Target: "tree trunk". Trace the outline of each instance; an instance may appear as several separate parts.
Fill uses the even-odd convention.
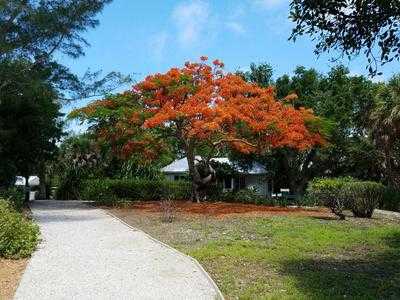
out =
[[[28,203],[29,202],[30,192],[30,187],[28,182],[29,176],[30,175],[23,175],[23,177],[24,177],[26,181],[25,180],[24,193],[24,197],[25,203]]]
[[[47,199],[47,198],[46,181],[47,183],[45,172],[44,173],[43,171],[39,173],[39,178],[40,182],[39,189],[39,199]]]
[[[200,180],[200,176],[197,171],[195,165],[195,158],[193,146],[189,144],[189,145],[186,150],[187,160],[189,169],[189,173],[192,183],[192,187],[191,198],[192,200],[198,202],[196,203],[200,203],[200,200],[198,190],[198,186],[197,182]]]
[[[384,153],[385,160],[386,174],[388,182],[389,187],[390,187],[396,190],[400,190],[400,173],[398,169],[397,171],[396,165],[393,160],[393,154],[391,150],[391,145],[386,145]]]

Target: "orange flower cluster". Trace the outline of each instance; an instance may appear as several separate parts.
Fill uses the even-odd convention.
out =
[[[147,77],[130,91],[104,100],[97,101],[71,113],[71,117],[92,122],[100,140],[111,143],[114,150],[119,156],[126,158],[136,153],[150,160],[155,159],[167,144],[165,133],[173,135],[186,145],[190,145],[207,142],[215,147],[222,145],[230,146],[243,153],[260,152],[276,147],[289,147],[301,150],[325,143],[318,127],[319,120],[311,110],[295,109],[292,103],[298,96],[291,94],[281,102],[276,100],[274,88],[263,88],[245,81],[238,75],[223,72],[224,65],[219,59],[208,65],[208,57],[202,56],[199,63],[186,62],[183,68],[173,68],[163,74],[155,74]],[[311,131],[309,124],[313,125]]]
[[[297,109],[276,100],[274,88],[262,88],[245,81],[239,76],[230,73],[226,74],[222,71],[223,63],[218,60],[213,61],[213,67],[206,63],[208,57],[200,57],[201,63],[186,63],[182,69],[174,68],[164,74],[157,74],[150,76],[134,87],[134,91],[140,94],[152,116],[144,122],[144,127],[151,128],[162,126],[168,126],[172,123],[178,124],[182,133],[182,138],[214,141],[219,140],[224,141],[242,152],[249,152],[260,151],[274,147],[290,147],[303,150],[324,142],[323,137],[317,132],[311,132],[305,125],[317,119],[310,110],[302,109]],[[297,96],[291,93],[285,100],[294,101]]]

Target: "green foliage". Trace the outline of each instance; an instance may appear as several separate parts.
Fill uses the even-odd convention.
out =
[[[222,196],[225,201],[252,204],[263,204],[264,197],[257,193],[258,192],[254,189],[250,189],[246,188],[248,189],[242,189],[238,191],[230,192],[226,192],[222,194]]]
[[[400,191],[396,189],[388,187],[385,190],[383,197],[379,206],[381,209],[393,211],[400,211]]]
[[[321,205],[329,207],[331,211],[342,219],[346,218],[342,211],[345,209],[351,209],[355,217],[371,218],[374,210],[382,200],[386,190],[385,186],[379,183],[368,181],[362,181],[356,180],[350,177],[343,177],[341,178],[316,178],[310,182],[307,191],[308,196],[314,199]]]
[[[385,190],[384,185],[375,182],[363,181],[354,181],[356,182],[349,181],[344,184],[343,191],[347,198],[351,209],[355,217],[367,218],[371,218],[374,210],[382,200]]]
[[[13,207],[15,209],[18,211],[22,211],[22,209],[24,205],[24,196],[25,198],[24,191],[24,187],[19,188],[15,187],[13,187],[8,189],[0,190],[0,199],[2,199],[8,201]]]
[[[74,74],[66,67],[57,63],[54,59],[55,53],[62,53],[73,58],[77,58],[84,55],[84,49],[88,44],[83,35],[88,29],[97,27],[99,23],[95,16],[112,0],[69,0],[61,1],[45,0],[41,1],[31,0],[1,0],[0,5],[0,62],[5,59],[18,60],[23,59],[31,62],[33,66],[27,66],[24,70],[18,71],[28,75],[36,70],[45,70],[48,74],[48,82],[56,89],[61,92],[59,96],[64,98],[64,94],[68,94],[70,100],[102,95],[125,83],[131,79],[116,72],[112,72],[100,78],[101,72],[92,72],[88,71],[80,78]]]
[[[397,1],[364,1],[350,0],[346,1],[338,0],[315,1],[303,0],[292,0],[290,8],[290,17],[295,24],[292,34],[290,38],[294,40],[299,36],[310,35],[316,43],[315,49],[314,53],[319,54],[333,50],[337,50],[343,55],[348,57],[357,56],[363,51],[368,60],[368,69],[371,75],[378,74],[377,68],[379,63],[383,64],[400,59],[400,7]]]
[[[351,76],[347,67],[339,66],[332,68],[328,74],[323,74],[313,69],[309,69],[300,66],[296,68],[292,76],[284,75],[274,80],[278,99],[282,99],[289,94],[294,93],[298,95],[298,99],[292,103],[296,107],[303,107],[312,109],[321,119],[319,124],[311,123],[307,124],[311,132],[315,126],[320,127],[328,138],[328,143],[325,147],[312,149],[307,151],[296,151],[287,148],[277,149],[258,157],[251,156],[248,160],[256,160],[265,165],[274,177],[274,185],[276,189],[283,188],[290,188],[291,193],[302,195],[306,187],[308,181],[315,177],[326,176],[350,176],[365,180],[381,181],[382,174],[382,161],[376,147],[368,134],[369,126],[368,115],[374,104],[377,84],[362,76]],[[242,154],[240,160],[245,158]]]
[[[27,220],[22,214],[16,211],[8,201],[2,200],[0,198],[0,257],[11,258],[18,258],[30,256],[37,246],[39,238],[39,227],[31,221]]]
[[[195,258],[208,270],[227,299],[367,299],[400,299],[400,279],[399,275],[400,261],[400,228],[398,222],[382,219],[372,219],[364,220],[350,219],[345,222],[309,217],[288,216],[252,217],[231,216],[222,218],[216,217],[199,218],[195,217],[180,218],[166,227],[155,215],[138,213],[131,209],[129,218],[124,210],[119,214],[132,225],[149,233],[156,238]]]
[[[344,188],[347,183],[355,181],[350,177],[344,177],[342,178],[316,178],[311,181],[308,186],[307,191],[308,196],[315,199],[315,201],[321,205],[329,207],[333,213],[340,217],[340,219],[345,219],[345,214],[344,216],[343,210],[349,206],[348,200],[344,192]]]
[[[82,181],[89,178],[95,178],[104,175],[101,169],[98,151],[97,152],[93,141],[89,135],[83,134],[84,135],[72,136],[64,140],[59,149],[59,154],[56,161],[54,163],[54,175],[57,179],[56,186],[57,184],[56,198],[62,200],[74,200],[79,198],[79,188]]]
[[[63,200],[80,198],[80,188],[82,181],[90,179],[103,178],[126,179],[126,180],[135,179],[161,180],[164,176],[160,171],[161,167],[172,161],[168,155],[159,157],[152,163],[144,163],[139,156],[126,160],[116,156],[109,147],[109,144],[96,140],[91,134],[81,134],[83,135],[72,136],[64,140],[60,147],[59,155],[57,160],[54,165],[54,173],[57,179],[57,193],[56,198]]]
[[[396,75],[391,78],[387,84],[381,84],[377,91],[375,99],[375,104],[369,115],[369,126],[374,143],[384,161],[383,163],[386,182],[395,189],[400,190],[400,143],[399,139],[400,131],[400,75]]]
[[[0,165],[0,182],[11,184],[15,175],[28,176],[32,174],[40,174],[43,170],[43,164],[54,156],[57,150],[56,144],[62,133],[62,123],[59,112],[60,106],[57,100],[57,92],[47,81],[49,75],[43,70],[34,70],[26,73],[26,69],[34,66],[26,60],[12,61],[0,61],[0,82],[4,83],[0,89],[0,157],[6,162]]]
[[[273,73],[273,69],[270,64],[266,63],[262,63],[257,65],[255,63],[251,63],[250,67],[250,71],[243,72],[238,70],[237,74],[247,81],[250,82],[257,84],[262,87],[266,87],[270,86],[273,82],[272,79]]]
[[[55,53],[61,53],[74,58],[84,55],[84,49],[88,44],[82,35],[87,29],[96,27],[99,23],[95,16],[112,0],[95,0],[91,1],[77,0],[54,1],[50,0],[0,0],[0,7],[0,156],[2,160],[0,167],[0,185],[10,185],[14,176],[37,174],[43,179],[47,162],[52,159],[57,149],[56,144],[60,138],[62,130],[61,114],[59,112],[62,100],[70,100],[102,95],[125,83],[131,79],[115,72],[111,72],[101,79],[100,72],[87,72],[80,78],[55,60]]]
[[[191,186],[190,182],[184,181],[155,180],[133,179],[96,179],[94,180],[87,180],[82,183],[80,195],[82,200],[91,200],[103,205],[113,204],[120,200],[139,201],[155,201],[164,199],[179,200],[186,200],[190,199],[191,191]]]
[[[86,174],[81,170],[77,169],[77,170],[71,168],[69,169],[65,169],[65,173],[59,178],[59,180],[56,192],[56,199],[63,200],[74,200],[79,199],[79,188],[82,182],[82,181],[86,179]]]
[[[94,17],[99,12],[103,9],[104,5],[112,0],[95,0],[90,2],[81,0],[75,1],[70,0],[62,1],[58,1],[46,0],[42,1],[22,0],[1,0],[0,5],[2,13],[0,17],[0,24],[2,29],[0,33],[0,55],[14,56],[21,55],[28,57],[42,57],[45,55],[51,55],[56,49],[72,57],[77,57],[83,55],[83,46],[87,45],[86,41],[80,34],[90,28],[96,27],[99,23]]]

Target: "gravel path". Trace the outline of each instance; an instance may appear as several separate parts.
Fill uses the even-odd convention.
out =
[[[40,227],[43,241],[31,259],[15,295],[15,299],[33,299],[37,300],[56,299],[218,299],[220,295],[219,291],[209,277],[194,260],[154,240],[144,233],[129,227],[118,220],[106,214],[103,210],[90,207],[81,202],[75,201],[35,201],[31,206],[33,214]]]

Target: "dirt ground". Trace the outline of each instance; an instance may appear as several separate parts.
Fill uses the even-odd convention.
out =
[[[28,261],[28,259],[24,259],[14,260],[4,259],[0,258],[0,300],[10,300],[12,299],[17,288],[20,280],[25,269]]]
[[[185,202],[181,201],[179,202],[174,202],[174,209],[178,214],[191,215],[189,214],[202,215],[207,215],[217,217],[232,216],[230,215],[252,216],[257,215],[264,216],[283,215],[306,216],[310,216],[324,218],[329,218],[334,217],[327,208],[311,208],[289,207],[276,207],[259,205],[236,203],[227,203],[223,202],[209,203],[194,203],[189,201]],[[144,212],[155,213],[162,212],[162,207],[160,201],[155,201],[151,202],[138,202],[128,205],[126,209],[132,209]]]

